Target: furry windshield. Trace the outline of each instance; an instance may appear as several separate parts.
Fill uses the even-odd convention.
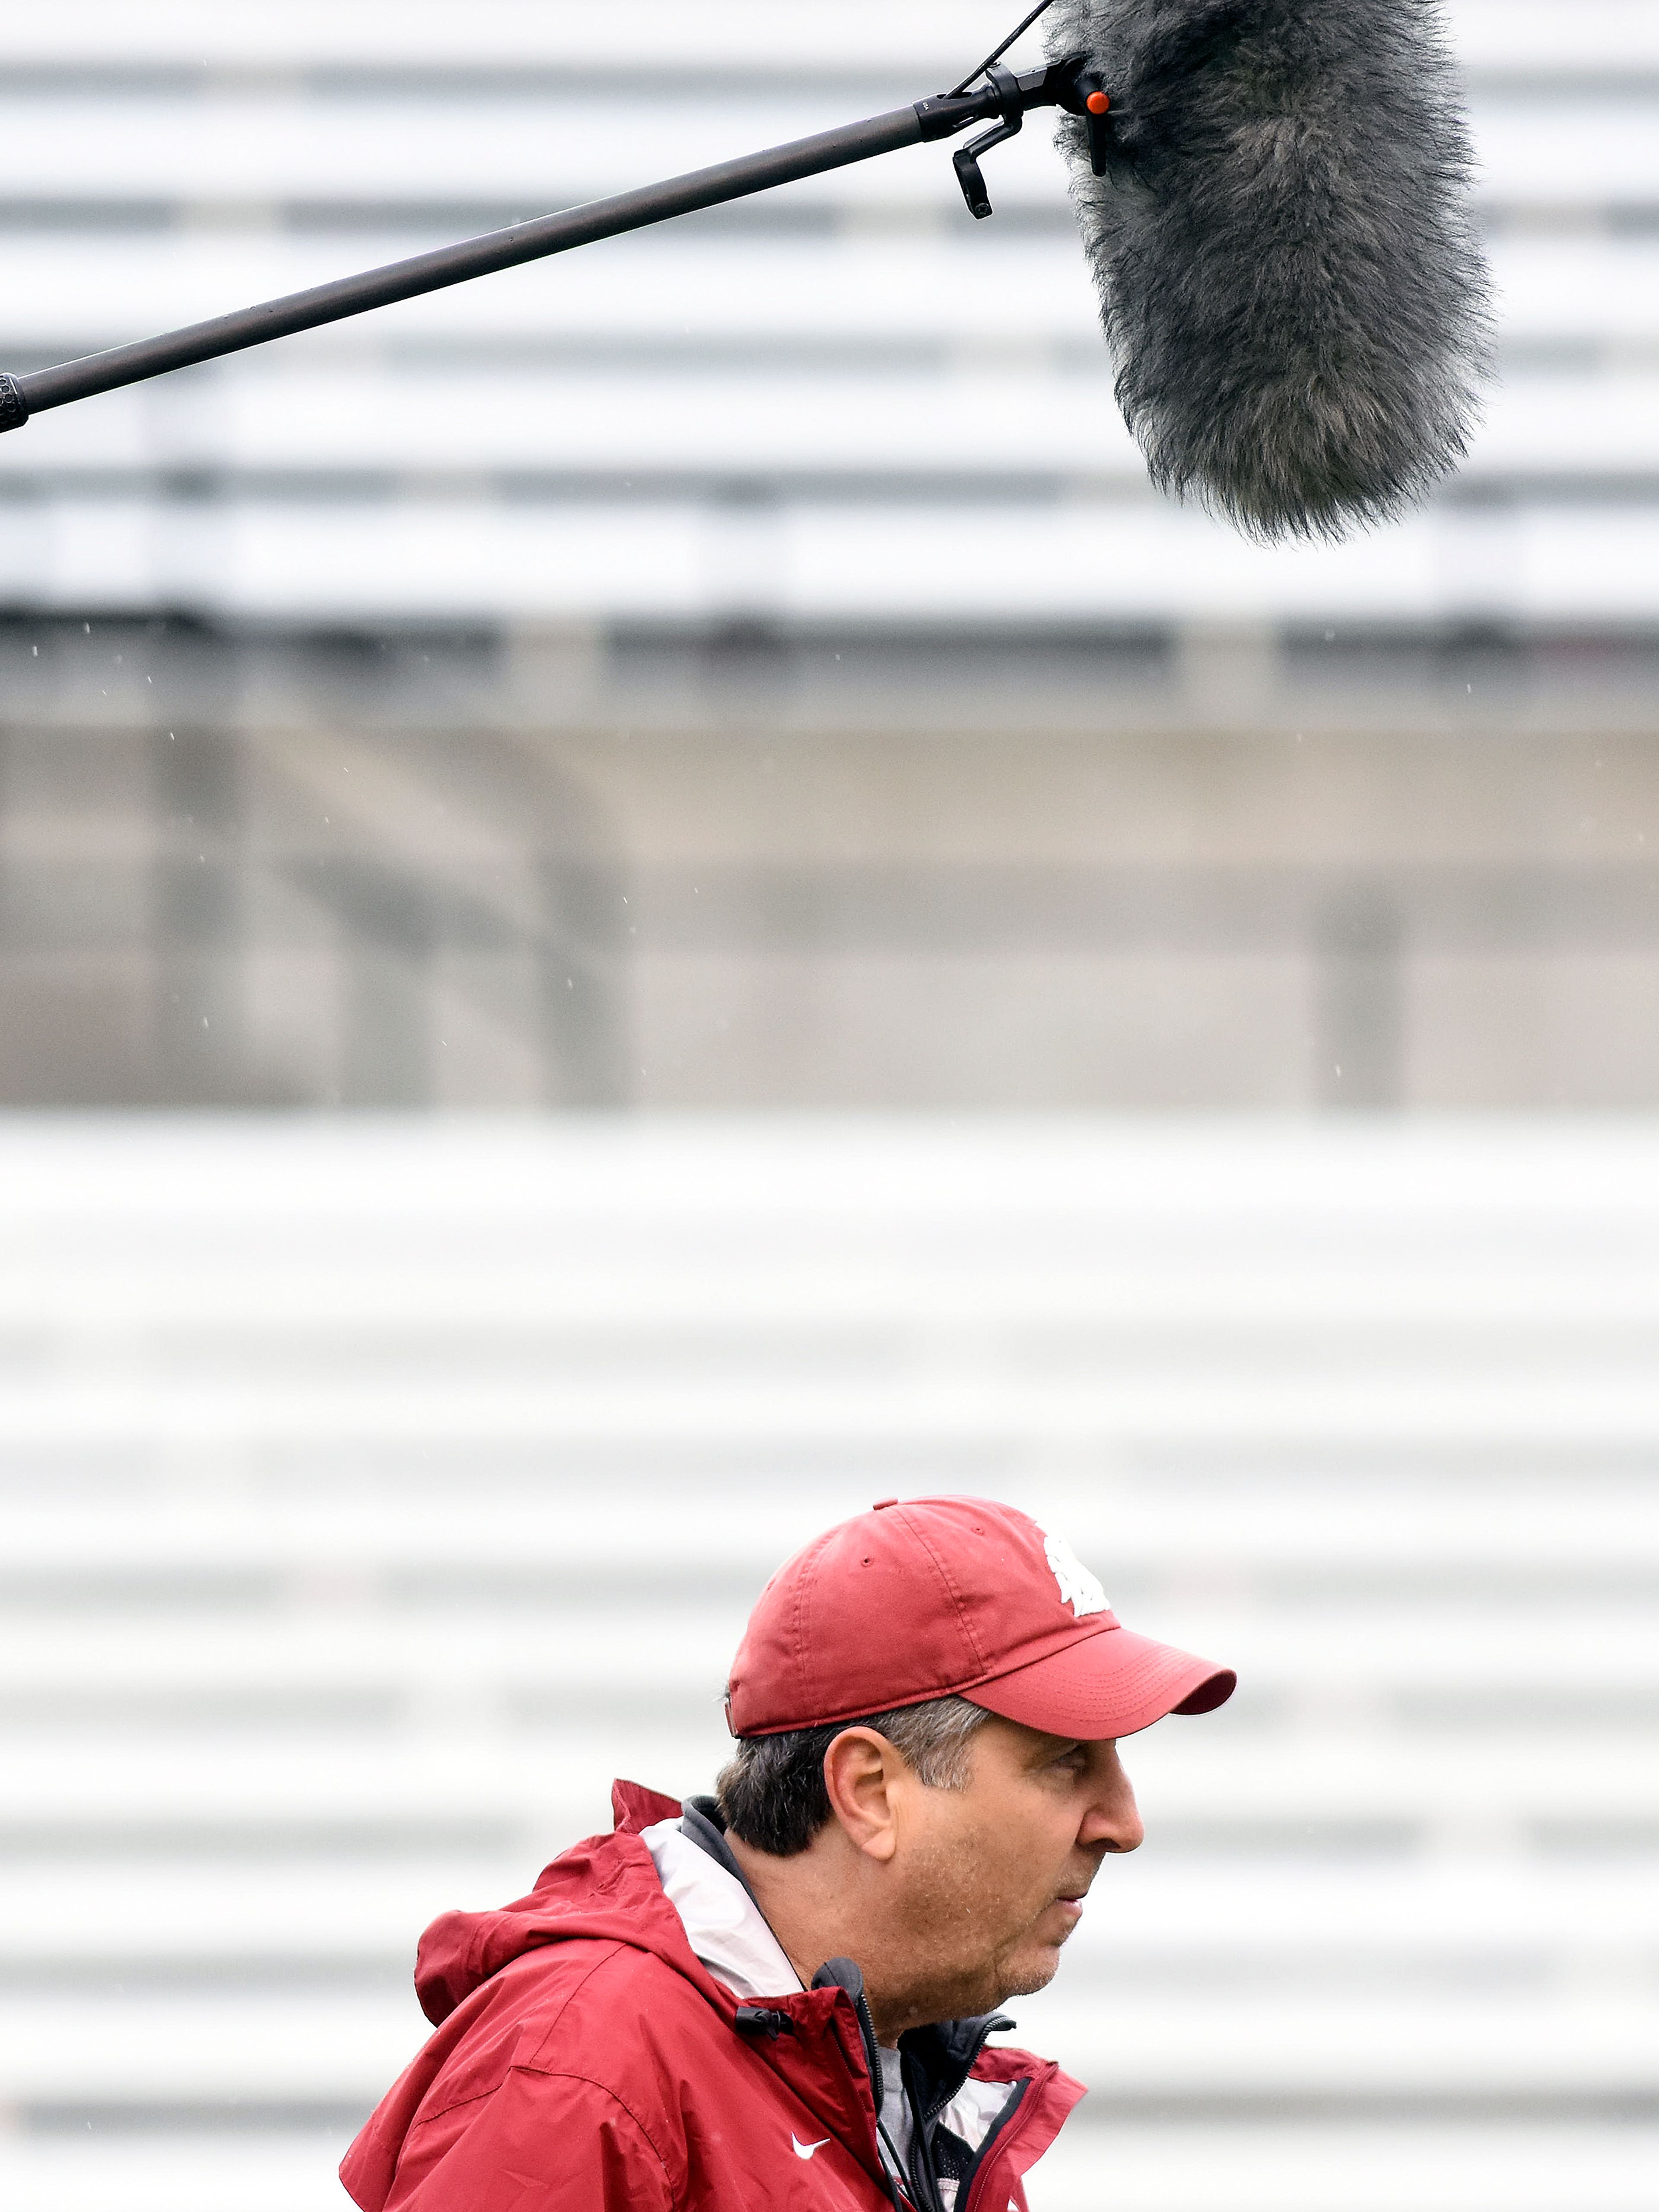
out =
[[[1059,126],[1126,417],[1161,488],[1202,500],[1255,538],[1327,536],[1399,514],[1463,458],[1490,364],[1490,287],[1470,201],[1471,153],[1453,66],[1430,0],[1060,0],[1047,21],[1051,55],[1085,54],[1112,94],[1109,174],[1092,175],[1083,124],[1068,116]]]

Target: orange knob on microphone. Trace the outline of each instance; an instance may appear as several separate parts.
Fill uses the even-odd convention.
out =
[[[1109,96],[1100,91],[1094,91],[1088,95],[1085,104],[1089,113],[1097,116],[1106,114],[1110,106]]]

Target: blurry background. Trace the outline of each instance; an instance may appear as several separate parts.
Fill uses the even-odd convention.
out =
[[[1635,2212],[1659,2173],[1659,6],[1637,0],[1558,9],[1462,0],[1504,370],[1471,465],[1427,513],[1352,548],[1258,550],[1153,497],[1117,416],[1057,164],[1040,123],[988,163],[996,219],[968,219],[942,149],[923,149],[52,416],[0,441],[0,2196],[25,2212],[297,2212],[335,2203],[337,2149],[419,2039],[409,1953],[433,1912],[519,1893],[552,1850],[603,1820],[611,1771],[690,1791],[719,1759],[723,1666],[764,1573],[824,1521],[895,1491],[990,1488],[1064,1525],[1130,1618],[1241,1666],[1236,1705],[1134,1746],[1156,1848],[1113,1872],[1060,1984],[1019,2018],[1096,2090],[1033,2193],[1042,2210]],[[0,79],[0,362],[15,372],[910,99],[955,81],[1018,13],[984,0],[800,8],[151,4],[9,24]]]

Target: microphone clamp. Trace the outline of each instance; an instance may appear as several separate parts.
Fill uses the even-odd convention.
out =
[[[969,212],[978,221],[994,213],[979,161],[983,153],[1020,132],[1027,111],[1050,105],[1080,117],[1086,124],[1092,166],[1097,175],[1105,173],[1109,143],[1111,100],[1098,76],[1085,69],[1084,57],[1075,55],[1039,70],[1018,73],[994,61],[985,66],[986,86],[978,91],[940,96],[915,103],[924,141],[952,136],[975,121],[996,118],[996,126],[957,151],[952,162]]]
[[[969,213],[976,219],[985,219],[994,213],[978,160],[982,154],[1022,131],[1025,106],[1017,76],[1001,64],[993,64],[986,70],[990,90],[998,97],[999,125],[955,153],[952,163]]]

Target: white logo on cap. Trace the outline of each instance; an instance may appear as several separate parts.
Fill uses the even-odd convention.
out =
[[[1045,1552],[1048,1565],[1055,1575],[1062,1603],[1070,1603],[1076,1619],[1111,1609],[1100,1581],[1081,1564],[1066,1539],[1044,1531]]]

